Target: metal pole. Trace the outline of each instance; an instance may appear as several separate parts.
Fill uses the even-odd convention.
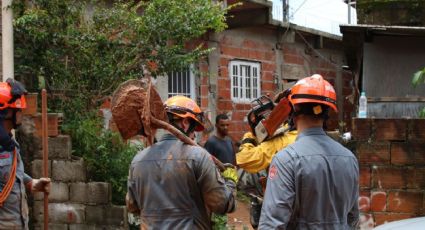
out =
[[[47,114],[47,98],[46,89],[42,89],[42,135],[43,157],[43,177],[48,177],[48,135]],[[44,230],[48,230],[48,194],[44,192]]]
[[[2,77],[4,82],[8,78],[14,78],[14,62],[13,55],[14,57],[13,42],[13,19],[12,0],[1,0],[2,16],[2,30],[1,28],[2,36],[2,63],[3,73]]]
[[[348,24],[351,24],[351,0],[349,0],[347,1],[348,11]]]

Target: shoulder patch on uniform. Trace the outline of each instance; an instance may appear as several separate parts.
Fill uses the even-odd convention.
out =
[[[8,153],[4,154],[0,154],[0,159],[5,159],[10,157],[10,154]]]
[[[273,179],[277,174],[277,169],[275,165],[272,165],[269,171],[269,179]]]

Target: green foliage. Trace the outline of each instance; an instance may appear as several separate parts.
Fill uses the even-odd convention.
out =
[[[416,87],[421,84],[425,84],[425,68],[423,68],[423,69],[416,72],[413,76],[412,80],[412,84],[415,88]],[[423,109],[419,112],[419,117],[421,118],[425,118],[425,108],[421,108]]]
[[[215,230],[227,230],[227,223],[228,219],[227,215],[220,215],[213,213],[211,219],[212,217],[212,222],[213,224],[212,229]]]
[[[17,78],[36,88],[38,79],[44,79],[48,91],[61,95],[60,102],[54,103],[54,109],[77,115],[83,115],[97,105],[102,99],[111,94],[118,84],[127,79],[139,78],[149,72],[154,77],[189,65],[210,51],[202,42],[196,40],[209,31],[222,31],[225,27],[225,11],[219,3],[208,0],[161,0],[141,1],[136,4],[132,1],[119,1],[110,5],[102,1],[54,0],[36,0],[30,5],[25,5],[26,0],[14,1],[15,17],[15,54]]]
[[[413,75],[412,82],[413,86],[416,87],[421,84],[425,83],[425,68],[421,69],[423,70],[418,71]]]
[[[104,1],[56,0],[13,0],[16,78],[26,84],[28,91],[37,91],[42,87],[46,87],[49,94],[49,110],[53,112],[61,112],[65,114],[63,125],[65,131],[71,134],[74,153],[86,159],[93,179],[111,182],[114,193],[113,197],[116,202],[123,203],[128,166],[136,150],[123,144],[117,135],[108,131],[102,131],[99,120],[95,118],[99,104],[124,80],[139,78],[146,75],[159,76],[171,71],[186,67],[211,51],[198,39],[210,31],[220,31],[225,29],[225,10],[218,2],[210,0],[161,0],[139,1]]]
[[[112,198],[114,203],[119,204],[125,204],[125,196],[127,189],[127,179],[129,166],[139,147],[134,147],[123,143],[118,133],[102,130],[101,120],[97,119],[87,119],[75,123],[69,124],[64,128],[73,136],[73,154],[79,156],[83,157],[87,165],[92,180],[97,181],[106,181],[111,183],[113,194]]]

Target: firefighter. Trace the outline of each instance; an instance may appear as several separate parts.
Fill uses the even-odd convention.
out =
[[[129,211],[140,215],[142,229],[211,229],[211,212],[222,214],[232,212],[235,208],[237,174],[235,168],[229,167],[221,175],[207,151],[201,147],[184,144],[176,137],[171,134],[165,134],[158,142],[138,153],[134,158],[130,167],[128,182],[128,190],[126,202]],[[204,117],[202,111],[194,101],[184,96],[175,96],[168,99],[164,104],[171,124],[192,139],[195,131],[202,131],[204,127],[203,121]]]
[[[254,184],[255,190],[250,192],[251,197],[250,208],[250,221],[253,228],[257,228],[259,223],[262,203],[262,198],[265,187],[265,179],[267,174],[264,172],[270,164],[274,155],[279,151],[295,141],[298,132],[287,122],[279,129],[275,133],[272,137],[260,143],[259,142],[255,134],[255,128],[261,120],[266,119],[268,114],[274,109],[274,103],[269,99],[263,99],[259,98],[256,104],[248,114],[247,118],[251,131],[244,134],[236,157],[237,165],[244,170],[252,174],[252,183]],[[280,97],[276,97],[275,103],[279,103]]]
[[[358,197],[359,193],[358,187],[359,171],[357,159],[350,151],[325,134],[323,126],[328,117],[328,113],[331,108],[337,113],[335,91],[331,84],[317,74],[300,80],[292,87],[288,97],[292,111],[293,120],[298,132],[298,136],[295,142],[277,153],[273,159],[269,169],[267,184],[262,208],[259,229],[354,229],[359,219]]]
[[[22,113],[22,109],[26,108],[26,102],[25,97],[26,91],[21,83],[9,78],[6,82],[0,82],[0,173],[0,229],[28,229],[28,207],[26,197],[26,189],[32,192],[50,192],[50,178],[33,179],[25,173],[18,143],[12,138],[11,130],[17,128],[21,123]]]

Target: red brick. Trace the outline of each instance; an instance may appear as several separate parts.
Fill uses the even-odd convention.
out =
[[[425,141],[425,119],[410,119],[409,122],[409,130],[408,134],[409,140],[421,141]]]
[[[272,62],[263,62],[262,65],[262,71],[267,71],[274,72],[276,69],[276,65]]]
[[[273,92],[275,89],[275,84],[272,82],[262,82],[261,86],[262,88],[263,94],[267,92],[268,91]]]
[[[356,150],[357,156],[358,158],[360,163],[370,164],[375,163],[389,163],[390,161],[390,144],[387,142],[380,142],[368,143],[366,142],[364,143],[361,142],[357,144]]]
[[[230,89],[231,84],[230,83],[230,79],[228,78],[220,77],[219,79],[218,77],[217,84],[219,89],[223,89],[225,88]]]
[[[241,47],[240,52],[240,56],[245,58],[249,57],[249,49],[244,49],[246,48]]]
[[[263,71],[261,82],[267,81],[268,82],[273,82],[274,78],[273,73],[272,71]]]
[[[423,196],[423,192],[419,192],[399,191],[391,191],[393,192],[389,192],[388,199],[388,205],[387,210],[391,212],[417,213],[421,213],[420,212],[422,208]]]
[[[376,226],[384,224],[390,222],[398,220],[400,220],[414,217],[414,215],[412,214],[393,213],[392,213],[374,213],[375,225]]]
[[[232,114],[232,120],[237,121],[244,121],[245,118],[247,113],[244,111],[234,111]]]
[[[220,66],[224,66],[227,67],[229,62],[229,59],[225,58],[220,58]]]
[[[255,50],[249,50],[249,54],[248,57],[252,59],[259,60],[261,60],[265,59],[265,53],[261,51]]]
[[[425,164],[425,143],[415,142],[393,142],[391,145],[391,163],[392,163],[396,165],[421,165]]]
[[[397,189],[406,188],[408,181],[410,175],[409,174],[410,170],[403,168],[388,167],[384,167],[374,166],[372,174],[372,186],[373,188],[388,189],[392,188]]]
[[[371,193],[371,211],[376,211],[381,212],[386,210],[386,202],[387,194],[383,191],[374,191],[372,192]]]
[[[406,140],[407,126],[407,120],[405,119],[373,119],[374,132],[375,136],[374,134],[376,140]]]
[[[275,59],[275,52],[266,52],[265,55],[265,60],[272,61],[276,60]]]
[[[227,55],[234,57],[241,57],[240,52],[240,48],[233,47],[229,47],[227,50]]]
[[[26,108],[22,110],[22,114],[26,115],[30,115],[32,116],[36,115],[38,107],[38,94],[36,93],[30,93],[25,96],[27,104],[27,106]],[[107,103],[109,103],[107,107],[102,107],[105,103],[106,99],[103,103],[102,104],[100,108],[110,108],[110,99],[109,98],[107,99],[109,102]]]
[[[420,168],[415,168],[411,170],[409,174],[407,188],[425,189],[425,167],[418,167]],[[425,205],[424,208],[425,210]]]
[[[360,174],[359,183],[360,187],[365,187],[369,188],[371,184],[371,168],[368,166],[360,166]]]
[[[201,98],[201,107],[207,107],[209,102],[208,98]]]
[[[365,119],[353,118],[352,121],[352,135],[354,140],[367,140],[370,138],[372,125],[371,120],[372,119]]]
[[[358,202],[360,211],[364,212],[368,212],[370,209],[370,194],[368,193],[364,194],[361,194],[359,197]]]
[[[209,91],[209,86],[207,85],[203,85],[199,86],[201,87],[200,91],[202,96],[207,96]]]
[[[217,109],[221,111],[229,111],[233,110],[233,106],[231,101],[227,101],[219,100],[217,103]]]
[[[230,88],[222,87],[223,88],[219,87],[218,94],[216,94],[220,97],[225,98],[229,98],[231,97],[231,93]]]
[[[218,76],[222,78],[229,78],[228,66],[227,68],[227,66],[223,66],[219,68]],[[230,85],[229,86],[230,88]]]

